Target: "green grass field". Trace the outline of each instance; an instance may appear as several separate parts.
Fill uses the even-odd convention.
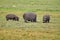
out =
[[[60,11],[60,0],[25,0],[27,1],[23,0],[0,0],[0,10],[14,10],[18,11],[16,10],[21,11],[35,11],[33,12],[38,11]]]
[[[25,0],[27,1],[23,0],[0,0],[0,40],[60,40],[60,0]],[[26,12],[35,12],[37,15],[37,22],[36,23],[34,22],[25,23],[23,19],[23,13]],[[10,13],[17,15],[20,19],[18,20],[20,21],[14,21],[12,20],[6,21],[6,18],[5,18],[7,14],[9,14]],[[50,23],[41,23],[43,22],[42,19],[42,18],[44,14],[49,14],[51,17]]]

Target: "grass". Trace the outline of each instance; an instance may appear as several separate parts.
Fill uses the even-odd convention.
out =
[[[35,23],[34,22],[32,23],[32,22],[26,23],[24,22],[23,17],[22,17],[24,12],[23,11],[0,11],[0,13],[1,15],[0,15],[0,40],[60,40],[60,12],[44,12],[44,11],[39,11],[39,12],[36,12],[37,15],[37,22]],[[19,21],[13,21],[13,20],[6,21],[5,16],[10,13],[16,14],[17,16],[19,16],[20,19],[19,19]],[[46,13],[49,14],[51,17],[50,23],[42,23],[42,18],[44,14],[46,14]],[[2,13],[2,14],[1,13]]]
[[[14,10],[18,11],[16,10],[21,11],[60,11],[60,0],[25,0],[27,1],[23,0],[0,0],[0,10]]]
[[[27,29],[9,29],[5,28],[7,29],[3,28],[1,29],[0,30],[1,30],[0,33],[1,34],[0,37],[1,35],[0,40],[59,40],[60,39],[60,35],[59,37],[60,34],[60,31],[58,30],[53,30],[55,29],[51,30],[39,30],[41,29],[37,30]]]
[[[0,40],[60,40],[60,0],[25,0],[27,1],[23,0],[0,0]],[[26,12],[35,12],[37,15],[37,22],[35,23],[33,22],[25,23],[23,19],[23,13],[25,13]],[[5,18],[7,14],[8,14],[11,13],[17,15],[19,17],[19,21],[14,21],[12,20],[6,21],[6,18]],[[42,19],[42,18],[44,14],[49,14],[51,18],[50,23],[41,23],[43,22]]]

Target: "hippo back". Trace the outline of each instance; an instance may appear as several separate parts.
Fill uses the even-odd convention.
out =
[[[36,14],[32,12],[28,12],[24,13],[24,16],[23,17],[28,19],[32,19],[36,17]]]

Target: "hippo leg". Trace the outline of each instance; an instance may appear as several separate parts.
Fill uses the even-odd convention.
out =
[[[47,22],[49,23],[49,19]]]
[[[32,20],[34,21],[32,22],[36,22],[36,18]]]
[[[33,20],[30,21],[33,22]]]
[[[14,17],[13,20],[17,21],[17,19],[18,18]]]

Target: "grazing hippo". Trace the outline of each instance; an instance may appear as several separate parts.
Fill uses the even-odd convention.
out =
[[[43,18],[43,23],[47,23],[48,22],[49,24],[50,19],[50,15],[44,15]]]
[[[36,22],[36,17],[37,17],[35,13],[31,12],[27,12],[23,14],[24,21],[27,22],[27,21]]]
[[[19,21],[19,17],[15,16],[17,15],[12,14],[8,14],[7,16],[6,14],[6,20],[9,21],[7,20],[12,20]]]

